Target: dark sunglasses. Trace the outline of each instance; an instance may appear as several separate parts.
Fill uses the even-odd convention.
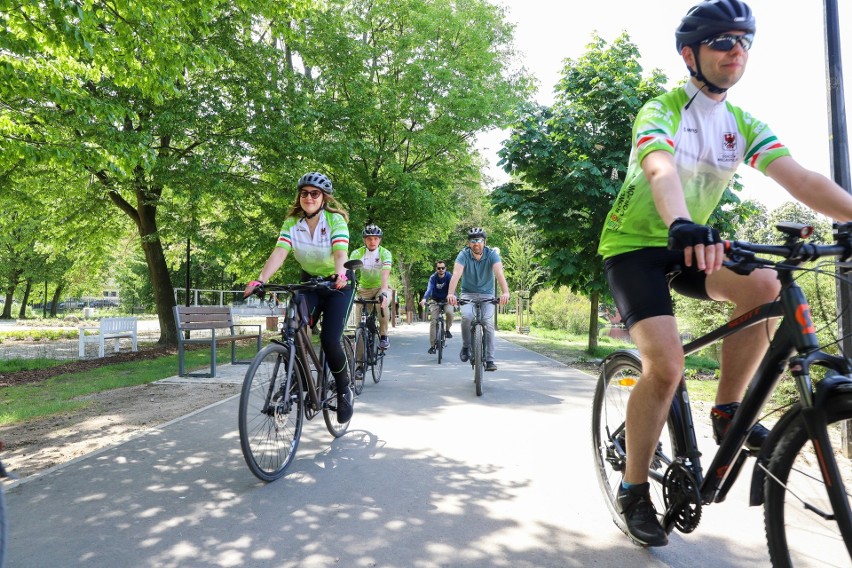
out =
[[[732,50],[738,43],[747,52],[752,45],[754,37],[753,33],[747,33],[742,35],[722,34],[704,40],[700,43],[707,45],[711,49],[716,51],[725,52]]]
[[[446,270],[446,267],[437,267],[438,272],[439,271],[443,271]]]
[[[305,198],[309,197],[314,200],[317,200],[322,195],[322,191],[318,190],[309,191],[307,190],[300,190],[300,198]]]

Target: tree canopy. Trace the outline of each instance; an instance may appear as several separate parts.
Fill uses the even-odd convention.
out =
[[[253,277],[272,247],[301,173],[319,169],[333,177],[336,193],[351,211],[354,245],[363,223],[371,220],[385,227],[387,244],[414,259],[426,258],[420,245],[451,230],[460,216],[459,187],[479,183],[478,163],[470,143],[477,131],[502,124],[502,117],[528,93],[529,79],[512,68],[511,28],[500,9],[483,0],[379,2],[233,0],[210,2],[168,0],[147,5],[127,0],[88,3],[23,0],[0,15],[0,175],[38,169],[76,180],[56,192],[62,203],[86,203],[99,219],[107,211],[121,211],[135,228],[158,311],[163,342],[174,342],[173,313],[175,277],[187,247],[221,280],[233,285]]]

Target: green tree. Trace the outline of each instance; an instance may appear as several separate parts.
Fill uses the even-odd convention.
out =
[[[288,46],[300,56],[305,68],[298,84],[308,94],[315,122],[311,127],[319,144],[311,147],[310,162],[320,164],[332,177],[342,199],[351,207],[350,231],[355,236],[367,221],[379,224],[386,234],[382,244],[394,252],[407,296],[411,296],[411,270],[419,263],[432,263],[434,251],[430,245],[451,233],[470,203],[466,198],[471,188],[481,185],[480,164],[472,144],[476,132],[504,124],[506,115],[531,91],[527,75],[512,71],[512,28],[505,20],[504,10],[485,0],[333,0],[325,11],[298,22],[287,32]],[[267,171],[281,171],[280,162],[264,162]]]
[[[174,343],[173,290],[163,246],[164,236],[185,237],[194,227],[190,221],[228,209],[222,202],[239,194],[232,189],[251,185],[247,145],[252,124],[266,117],[249,105],[257,98],[248,94],[267,93],[274,103],[281,103],[276,90],[258,88],[283,57],[274,45],[262,42],[262,24],[272,19],[289,20],[294,9],[307,4],[298,0],[275,3],[249,0],[216,4],[170,0],[149,4],[120,0],[106,4],[23,0],[0,14],[6,33],[0,34],[0,99],[3,103],[0,124],[0,168],[13,168],[21,162],[51,164],[88,173],[96,182],[73,196],[78,200],[118,207],[134,223],[145,257],[159,315],[162,343]],[[171,215],[158,218],[159,211],[170,211]]]
[[[503,256],[502,254],[506,278],[512,290],[531,292],[547,275],[547,271],[543,266],[534,236],[529,230],[522,228],[516,228],[516,232],[508,238]]]
[[[657,70],[643,78],[637,49],[625,32],[610,45],[596,35],[578,60],[566,60],[556,91],[556,100],[552,108],[529,105],[520,109],[509,139],[500,153],[503,168],[513,176],[513,181],[496,189],[492,195],[496,211],[512,211],[519,224],[535,227],[543,236],[543,251],[549,259],[548,268],[554,284],[568,286],[572,292],[589,297],[591,301],[589,317],[589,351],[597,346],[598,305],[601,294],[608,294],[597,245],[604,217],[623,181],[629,154],[632,122],[641,105],[649,99],[663,92],[664,76]]]

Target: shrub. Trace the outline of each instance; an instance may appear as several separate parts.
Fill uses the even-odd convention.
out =
[[[548,329],[560,330],[579,335],[587,333],[589,326],[589,315],[590,305],[588,300],[572,293],[566,287],[561,287],[555,290],[551,289],[543,289],[536,292],[531,301],[531,309],[533,317],[533,322],[536,326]]]

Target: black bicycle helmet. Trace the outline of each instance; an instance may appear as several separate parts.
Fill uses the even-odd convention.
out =
[[[755,30],[755,19],[749,6],[740,0],[706,0],[691,8],[683,18],[676,32],[676,45],[679,53],[684,46],[695,45],[708,38],[732,30],[739,30],[753,34]]]
[[[486,233],[484,229],[480,227],[474,227],[468,230],[468,239],[477,238],[486,238]]]
[[[311,186],[316,187],[326,194],[331,195],[333,194],[333,188],[331,180],[323,174],[318,172],[310,172],[301,177],[298,182],[298,190],[300,190],[306,186]]]
[[[381,228],[374,224],[369,224],[364,227],[362,233],[362,237],[373,236],[383,237],[383,232]]]

